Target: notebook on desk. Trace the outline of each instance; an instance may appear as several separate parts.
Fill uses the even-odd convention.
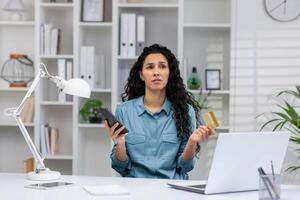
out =
[[[273,162],[275,173],[280,173],[282,165],[286,152],[290,135],[288,132],[252,132],[248,133],[224,133],[219,135],[208,179],[204,185],[202,181],[177,181],[168,183],[172,188],[195,192],[203,194],[211,194],[232,192],[249,191],[258,189],[259,178],[257,168],[261,167],[266,170],[267,173],[271,173],[271,167],[270,162]]]

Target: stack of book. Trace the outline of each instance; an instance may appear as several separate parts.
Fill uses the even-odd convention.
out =
[[[50,127],[49,124],[43,124],[45,125],[41,125],[40,138],[40,151],[42,155],[42,157],[45,157],[49,155],[55,155],[59,153],[59,130],[58,128]]]
[[[40,54],[43,55],[55,55],[59,54],[60,50],[61,31],[62,30],[58,28],[54,28],[52,24],[42,24],[40,27]]]

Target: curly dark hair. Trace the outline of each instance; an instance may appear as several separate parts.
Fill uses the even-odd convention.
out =
[[[200,109],[200,106],[191,93],[187,91],[187,90],[180,75],[179,62],[175,56],[167,47],[157,44],[152,45],[144,48],[143,51],[136,61],[131,69],[127,82],[125,86],[125,91],[122,95],[122,102],[132,99],[145,95],[145,83],[141,79],[139,73],[142,69],[145,58],[150,54],[160,53],[167,59],[169,67],[170,72],[168,82],[166,86],[166,96],[171,103],[173,112],[173,117],[175,121],[177,132],[177,136],[184,139],[188,139],[192,132],[190,118],[188,113],[190,104],[194,108],[196,115],[197,126],[199,121],[197,113]],[[199,143],[197,146],[197,153],[200,149]]]

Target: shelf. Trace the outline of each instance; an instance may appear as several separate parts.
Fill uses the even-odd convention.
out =
[[[221,126],[217,128],[215,129],[217,130],[229,130],[231,128],[228,126]]]
[[[229,95],[230,93],[230,91],[228,90],[211,90],[211,95]],[[193,94],[200,94],[200,90],[187,90]],[[204,90],[203,89],[202,94],[208,94],[209,92],[208,90]]]
[[[47,105],[62,106],[72,106],[73,104],[73,102],[65,102],[51,101],[43,101],[39,104],[43,105]]]
[[[116,58],[119,60],[137,60],[138,58],[138,56],[131,57],[127,57],[119,56]]]
[[[198,24],[189,23],[185,24],[184,23],[184,28],[189,29],[230,29],[231,25],[230,24],[222,23],[202,23]]]
[[[71,155],[49,155],[44,158],[47,160],[72,160],[73,158],[73,156]]]
[[[71,8],[73,7],[73,3],[41,3],[40,5],[41,7],[50,8]]]
[[[80,21],[79,26],[84,27],[106,27],[110,28],[112,27],[112,23],[110,22],[81,22]]]
[[[73,59],[73,55],[70,55],[66,54],[64,55],[42,55],[41,54],[40,59]]]
[[[104,128],[104,124],[94,124],[84,123],[80,123],[78,126],[78,127],[83,128]]]
[[[178,8],[178,4],[171,3],[167,4],[169,3],[120,3],[119,2],[118,7],[123,8]]]
[[[18,127],[17,123],[13,121],[12,122],[8,121],[9,122],[0,122],[0,127]],[[30,123],[25,123],[23,124],[27,127],[34,127],[34,123],[32,122]]]
[[[21,88],[7,87],[0,87],[0,91],[7,92],[27,92],[28,88],[27,87]]]
[[[112,89],[92,89],[91,92],[96,93],[111,93],[112,91]]]
[[[34,21],[0,21],[0,27],[1,25],[10,26],[34,26],[35,22],[34,24]]]

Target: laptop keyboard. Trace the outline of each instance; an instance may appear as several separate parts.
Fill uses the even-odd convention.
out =
[[[191,185],[188,187],[192,187],[200,189],[204,189],[206,186],[206,184],[203,184],[199,185]]]

